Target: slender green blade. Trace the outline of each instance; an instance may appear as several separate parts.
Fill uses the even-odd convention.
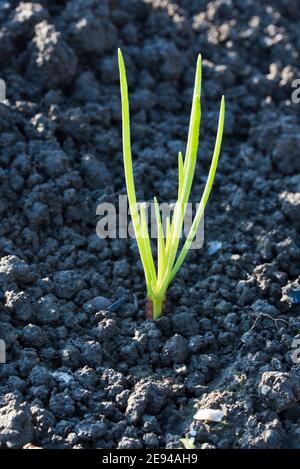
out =
[[[186,152],[186,156],[184,164],[185,171],[189,161],[189,156],[191,153],[191,147],[193,146],[194,134],[195,131],[194,126],[194,113],[196,112],[197,104],[197,99],[200,103],[201,93],[202,71],[202,59],[201,54],[199,54],[197,60],[195,77],[192,104],[189,127],[187,145]]]
[[[183,152],[179,151],[178,156],[178,200],[180,197],[181,193],[183,184],[184,174],[184,166],[182,153]]]
[[[181,252],[172,270],[169,280],[171,282],[174,277],[182,264],[193,241],[195,236],[206,206],[212,187],[217,167],[221,146],[223,134],[224,127],[225,107],[225,99],[223,95],[221,102],[219,117],[218,128],[214,150],[210,168],[209,173],[203,194],[194,219],[191,228]]]
[[[127,84],[126,71],[124,61],[121,50],[118,48],[118,55],[120,79],[121,98],[122,106],[122,124],[123,146],[123,151],[124,165],[126,184],[128,197],[130,206],[134,206],[132,215],[133,219],[134,229],[139,222],[138,212],[136,204],[136,195],[135,188],[132,165],[131,147],[130,130],[129,102],[128,97],[128,89]]]
[[[139,251],[145,274],[147,289],[151,288],[152,267],[153,259],[151,248],[145,240],[142,235],[141,227],[141,223],[136,201],[136,196],[133,173],[131,149],[130,130],[129,99],[128,101],[128,90],[125,65],[121,50],[118,48],[118,56],[120,80],[121,99],[122,109],[122,126],[123,148],[123,156],[124,168],[127,192],[131,216],[134,230]]]
[[[155,213],[156,217],[157,229],[157,234],[158,238],[157,241],[158,251],[157,255],[158,263],[158,282],[160,282],[162,278],[165,271],[166,263],[166,250],[165,246],[163,230],[162,225],[160,213],[158,202],[156,197],[154,197]]]
[[[147,219],[146,209],[143,203],[140,207],[141,221],[141,229],[143,241],[144,243],[147,262],[147,272],[148,270],[151,278],[151,283],[156,282],[156,274],[154,262],[152,254],[151,246],[148,228]]]
[[[202,64],[201,55],[199,54],[197,61],[192,105],[189,129],[186,153],[183,171],[183,180],[179,198],[175,206],[171,232],[171,239],[168,245],[168,257],[167,264],[168,266],[163,285],[165,287],[167,283],[167,278],[173,266],[177,252],[183,224],[186,207],[189,197],[193,180],[197,155],[199,138],[201,114],[201,105],[200,100],[202,73]]]

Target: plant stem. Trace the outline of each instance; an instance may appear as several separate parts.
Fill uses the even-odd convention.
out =
[[[159,296],[152,296],[151,299],[148,295],[147,299],[146,308],[146,314],[148,319],[156,319],[160,317],[163,311],[165,302],[165,297]]]

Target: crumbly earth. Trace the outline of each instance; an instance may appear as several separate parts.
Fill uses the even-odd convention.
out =
[[[0,365],[0,448],[21,448],[28,443],[46,448],[178,448],[184,435],[199,448],[300,448],[300,368],[293,342],[299,332],[299,303],[290,301],[290,293],[299,288],[300,258],[299,230],[300,226],[300,105],[291,102],[293,80],[300,77],[299,5],[297,0],[137,0],[88,0],[21,2],[13,0],[0,3],[0,76],[6,83],[7,100],[0,105],[0,256],[0,338],[6,342],[6,363]],[[196,58],[200,51],[203,56],[203,110],[200,151],[192,197],[196,203],[203,188],[214,143],[220,97],[225,93],[227,105],[225,134],[217,176],[205,216],[205,244],[203,249],[191,251],[170,289],[165,315],[155,322],[145,320],[145,285],[135,240],[101,240],[95,235],[97,205],[102,201],[117,203],[119,194],[125,194],[122,160],[121,119],[116,48],[121,46],[127,65],[131,105],[134,166],[138,200],[149,200],[154,194],[163,202],[175,201],[177,188],[177,152],[185,148]],[[197,408],[223,410],[224,416],[220,423],[193,419]],[[122,299],[116,308],[109,309],[110,303]]]

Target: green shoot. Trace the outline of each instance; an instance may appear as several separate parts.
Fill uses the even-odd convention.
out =
[[[122,110],[123,157],[127,192],[132,222],[144,271],[147,290],[147,317],[157,319],[162,313],[168,287],[181,266],[189,250],[194,239],[205,209],[212,187],[217,167],[221,146],[224,126],[225,106],[225,100],[223,95],[221,102],[216,140],[210,168],[204,191],[199,204],[189,232],[184,244],[178,255],[179,243],[183,226],[187,203],[188,203],[194,175],[197,156],[201,115],[201,105],[200,101],[202,72],[201,55],[198,56],[195,78],[191,113],[186,152],[184,158],[180,151],[178,155],[178,197],[172,218],[167,216],[165,234],[163,228],[158,201],[154,197],[154,203],[157,228],[157,267],[155,267],[147,223],[146,210],[144,204],[138,208],[136,197],[133,173],[131,150],[128,91],[125,65],[120,48],[118,54]]]
[[[182,444],[185,449],[196,449],[195,440],[194,436],[193,438],[189,437],[186,436],[186,437],[180,439],[180,443]]]

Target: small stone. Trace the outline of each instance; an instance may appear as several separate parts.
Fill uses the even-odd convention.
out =
[[[125,260],[119,260],[114,263],[113,271],[113,275],[117,277],[125,278],[126,277],[130,274],[130,268],[128,262]]]
[[[101,366],[102,362],[102,346],[96,341],[91,340],[85,343],[82,349],[82,353],[81,355],[83,363],[93,367],[94,366]]]
[[[7,381],[7,386],[9,390],[14,391],[19,390],[17,391],[23,392],[26,388],[26,382],[18,377],[16,376],[10,376]]]
[[[29,381],[30,381],[32,385],[37,386],[42,385],[46,385],[47,387],[51,387],[54,383],[53,379],[50,372],[44,367],[40,365],[38,365],[33,368],[29,375]]]
[[[260,313],[268,315],[272,317],[276,317],[278,315],[278,311],[277,308],[270,304],[265,300],[263,300],[257,299],[251,306],[252,310],[257,314],[259,315]]]
[[[55,178],[59,177],[67,171],[68,167],[68,158],[65,152],[61,150],[47,150],[39,153],[39,160],[38,164],[42,171],[44,171],[49,178]]]
[[[14,281],[22,283],[30,283],[34,279],[30,266],[23,260],[14,255],[10,255],[1,258],[0,263],[0,280]]]
[[[99,322],[96,328],[94,329],[98,339],[104,342],[109,340],[116,335],[117,329],[116,323],[115,320],[111,319],[103,319],[103,320]]]
[[[98,379],[97,374],[94,369],[87,366],[77,370],[74,374],[74,379],[80,383],[84,388],[89,389],[93,389]]]
[[[156,434],[152,433],[145,433],[143,437],[145,447],[151,449],[158,448],[159,446],[159,439]]]
[[[105,423],[101,421],[84,420],[77,425],[75,430],[77,435],[78,435],[78,438],[84,441],[94,441],[101,438],[102,436],[106,434],[107,430],[107,427]]]
[[[32,53],[28,66],[27,72],[30,77],[39,84],[48,89],[66,85],[70,83],[75,75],[77,66],[77,59],[74,52],[62,39],[62,34],[56,30],[55,26],[45,20],[35,25],[35,35],[30,45]]]
[[[33,440],[33,433],[32,416],[28,404],[24,401],[22,399],[20,395],[9,393],[0,398],[0,446],[12,449],[16,449],[20,448]]]
[[[176,334],[167,341],[163,349],[162,356],[163,361],[167,364],[174,363],[183,363],[186,361],[188,354],[187,345],[187,341],[180,335]]]
[[[70,344],[67,344],[60,352],[60,356],[63,364],[71,368],[76,368],[79,366],[80,362],[80,351],[74,346]]]
[[[198,352],[200,350],[204,347],[205,343],[203,336],[199,335],[195,335],[189,339],[188,346],[189,350],[194,353]]]
[[[58,298],[67,299],[71,299],[79,292],[85,287],[84,281],[82,280],[82,276],[77,272],[70,270],[66,270],[58,272],[54,275],[53,279],[55,286],[55,293]]]
[[[21,338],[25,345],[30,346],[28,347],[40,348],[44,345],[46,338],[46,336],[43,330],[39,327],[33,324],[29,324],[23,328]]]
[[[258,389],[260,393],[274,410],[279,413],[292,407],[300,400],[300,377],[297,373],[292,373],[273,371],[262,373],[261,381],[258,386]]]
[[[10,310],[13,317],[22,321],[28,321],[32,318],[33,311],[30,300],[30,297],[24,292],[7,291],[5,297],[6,295],[6,302],[5,306]]]
[[[104,163],[100,161],[94,156],[90,154],[87,154],[82,157],[81,163],[82,169],[84,176],[85,181],[88,187],[92,189],[98,189],[102,187],[106,187],[110,180],[111,176],[106,167]]]
[[[70,417],[75,411],[75,405],[73,399],[71,399],[69,395],[63,393],[59,393],[57,394],[52,396],[49,403],[49,407],[51,411],[55,415],[62,418],[66,417]]]
[[[145,382],[142,381],[136,385],[134,391],[129,398],[126,410],[126,415],[130,423],[135,424],[138,422],[146,410],[149,414],[159,415],[167,400],[169,393],[169,389],[167,385],[162,384],[151,381]]]
[[[84,306],[88,307],[91,306],[97,311],[107,310],[107,308],[111,305],[111,301],[107,298],[102,296],[97,296],[87,302]]]
[[[85,57],[87,54],[91,54],[91,57],[103,55],[106,51],[110,51],[115,45],[117,36],[115,28],[110,19],[109,15],[108,2],[93,0],[72,0],[67,3],[62,15],[62,18],[69,43]]]
[[[145,411],[147,404],[147,399],[145,395],[138,392],[133,392],[131,396],[129,397],[126,410],[126,415],[129,422],[130,423],[135,424],[138,422]]]
[[[38,300],[36,307],[36,317],[39,323],[46,324],[51,324],[56,322],[59,318],[59,307],[57,303],[56,297],[52,294],[47,295],[42,297]]]
[[[142,445],[138,439],[128,437],[124,436],[119,442],[117,448],[120,449],[142,449],[143,446]]]
[[[172,317],[172,323],[174,332],[175,332],[187,338],[190,337],[197,335],[199,332],[199,324],[196,320],[193,314],[192,314],[187,311],[185,312],[175,313]]]

